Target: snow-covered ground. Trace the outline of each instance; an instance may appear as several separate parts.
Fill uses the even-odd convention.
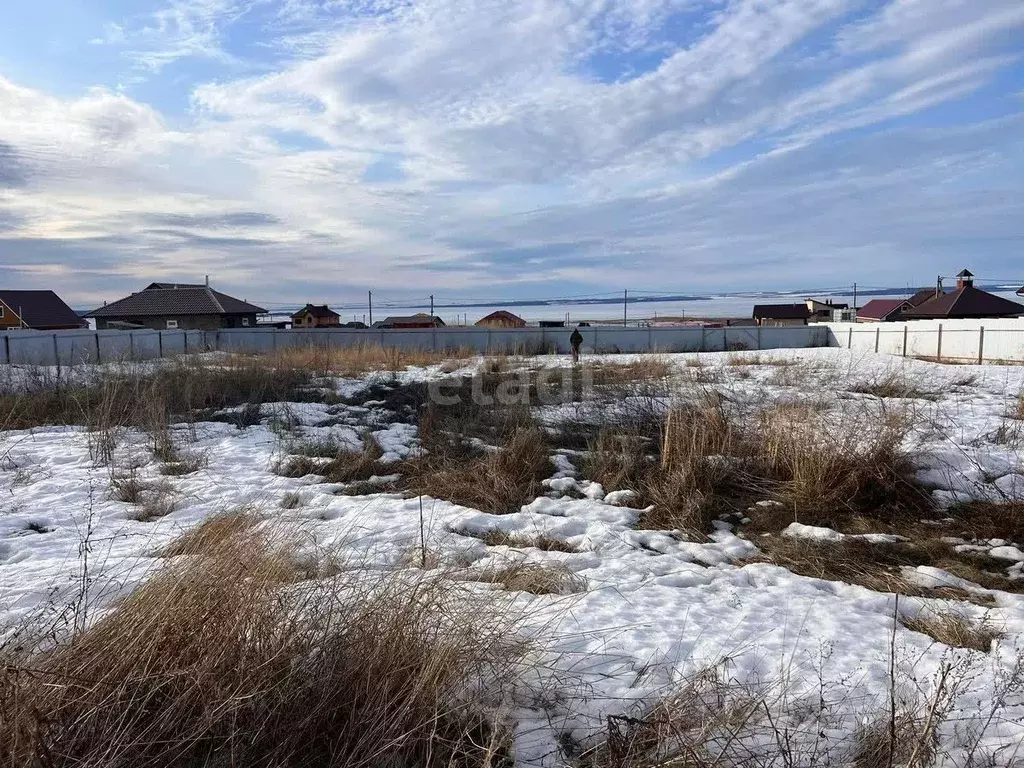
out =
[[[945,753],[962,756],[1003,690],[1012,689],[980,738],[1000,766],[1024,759],[1016,750],[1024,736],[1024,702],[1009,682],[1024,651],[1024,596],[965,585],[991,595],[990,605],[902,596],[898,611],[911,616],[924,609],[950,610],[1003,631],[988,653],[945,646],[893,622],[895,595],[797,575],[757,559],[757,546],[723,521],[707,541],[693,541],[678,532],[638,530],[629,492],[609,492],[578,474],[571,450],[555,454],[556,473],[545,483],[549,492],[510,515],[496,515],[428,497],[424,503],[427,546],[483,569],[510,560],[560,564],[581,578],[583,591],[565,595],[522,595],[547,657],[534,684],[551,694],[523,703],[517,714],[516,757],[520,764],[561,765],[566,735],[582,741],[604,728],[604,716],[632,712],[699,670],[715,666],[719,675],[745,685],[774,687],[796,743],[842,751],[853,729],[886,706],[892,660],[896,678],[928,696],[943,664],[954,661],[970,671],[941,733]],[[213,514],[244,506],[298,524],[321,545],[381,566],[400,566],[420,541],[420,500],[395,494],[345,495],[319,477],[285,478],[273,471],[288,449],[280,430],[283,417],[306,437],[329,437],[356,448],[367,428],[383,447],[383,462],[398,461],[418,449],[416,428],[372,402],[361,405],[282,403],[264,407],[261,423],[244,429],[220,421],[173,427],[184,454],[202,457],[205,466],[190,475],[161,477],[144,435],[125,433],[111,466],[135,467],[139,479],[169,484],[174,506],[172,513],[148,522],[137,521],[134,506],[111,498],[111,467],[90,459],[90,437],[79,427],[0,432],[0,619],[11,623],[86,587],[97,606],[127,592],[163,561],[156,554],[164,544]],[[1008,417],[1024,387],[1024,367],[950,366],[828,349],[752,353],[753,365],[739,366],[733,353],[665,356],[681,375],[699,359],[710,384],[734,397],[781,401],[814,396],[842,408],[875,409],[885,405],[874,395],[851,392],[851,387],[896,373],[933,396],[899,403],[917,414],[910,440],[921,476],[942,506],[969,499],[1024,499],[1024,456],[1014,438],[1019,423]],[[576,547],[578,553],[489,545],[473,535],[494,530],[559,538]],[[1022,578],[1024,541],[961,541],[1006,562],[1006,576]],[[795,524],[784,535],[835,541],[840,532]],[[959,583],[953,576],[924,567],[910,577],[924,584]],[[437,365],[396,375],[397,383],[444,377]],[[338,392],[351,395],[368,384],[367,379],[334,381]],[[572,408],[548,407],[544,419],[573,415]],[[568,366],[566,358],[531,360],[533,366]]]

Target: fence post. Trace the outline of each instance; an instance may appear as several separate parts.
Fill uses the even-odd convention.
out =
[[[53,346],[55,358],[55,365],[60,369],[60,361],[58,343],[57,334],[53,332],[52,336],[53,340]]]
[[[98,365],[102,362],[101,357],[101,350],[100,337],[98,331],[95,334],[96,361]]]
[[[5,363],[11,363],[10,343],[10,339],[9,334],[5,333],[4,337],[5,357]]]
[[[908,337],[908,325],[904,324],[903,329],[903,341],[902,356],[905,357],[907,356]]]
[[[938,326],[937,351],[936,358],[938,362],[941,362],[942,356],[942,333],[943,327],[941,323]]]
[[[984,338],[985,330],[984,326],[980,326],[979,331],[978,363],[980,366],[983,362],[984,356],[983,357],[984,347]]]
[[[762,346],[762,326],[758,325],[757,328],[757,350],[761,350]]]
[[[879,352],[880,332],[880,326],[876,326],[876,330],[874,347],[874,351],[876,354]]]
[[[706,347],[706,326],[702,325],[701,328],[700,345],[698,351],[700,352],[704,352]]]
[[[188,331],[183,329],[183,353],[186,354],[188,353]]]
[[[158,330],[158,357],[163,359],[163,343],[162,330]]]
[[[852,349],[852,335],[853,331],[852,326],[848,329],[848,349]]]
[[[130,354],[130,358],[134,359],[135,355],[134,340],[134,332],[129,330]]]
[[[650,325],[648,325],[648,334],[647,332],[648,340],[648,352],[654,352],[653,335],[653,331]]]

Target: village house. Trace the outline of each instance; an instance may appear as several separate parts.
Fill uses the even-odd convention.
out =
[[[487,315],[476,322],[476,326],[495,328],[519,328],[526,327],[527,323],[524,319],[506,310],[498,310]]]
[[[141,291],[91,311],[85,316],[95,318],[98,329],[118,328],[122,329],[147,328],[156,330],[179,329],[214,330],[224,328],[257,327],[257,315],[266,313],[265,309],[212,289],[207,278],[206,284],[152,283]]]
[[[773,304],[755,305],[753,309],[753,319],[758,326],[792,326],[807,325],[812,313],[805,302],[796,304]]]
[[[423,313],[419,313],[409,316],[389,316],[373,324],[373,328],[388,329],[408,329],[444,327],[445,323],[439,317]]]
[[[340,315],[329,309],[327,305],[319,305],[307,304],[304,308],[295,313],[291,317],[292,328],[307,328],[340,327]]]
[[[0,330],[21,329],[50,330],[77,329],[87,327],[88,323],[77,315],[61,298],[51,290],[0,290]]]
[[[867,302],[857,313],[857,322],[887,322],[917,319],[962,319],[1015,317],[1024,315],[1024,305],[1003,298],[977,288],[973,286],[974,275],[964,268],[957,276],[956,290],[946,291],[938,287],[922,289],[906,299],[877,299]]]

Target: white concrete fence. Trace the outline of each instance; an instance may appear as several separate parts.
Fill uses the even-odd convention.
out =
[[[464,328],[412,329],[225,329],[218,331],[99,331],[77,330],[49,332],[21,330],[0,333],[0,363],[55,365],[106,362],[122,359],[148,359],[199,351],[270,351],[289,347],[312,346],[335,347],[378,345],[394,348],[440,351],[467,348],[480,352],[508,352],[525,354],[568,353],[571,328],[490,329],[470,327]],[[790,348],[827,346],[830,338],[824,326],[762,328],[750,326],[723,328],[626,328],[595,326],[581,329],[584,351],[600,353],[635,352],[686,352]]]
[[[125,359],[149,359],[201,351],[264,351],[297,346],[340,347],[371,344],[397,348],[440,351],[465,347],[479,352],[568,353],[571,328],[492,329],[471,327],[428,329],[226,329],[218,331],[100,331],[78,330],[50,332],[23,330],[0,332],[0,363],[56,365],[103,362]],[[899,323],[831,323],[797,327],[663,328],[627,328],[596,326],[581,329],[584,352],[687,352],[819,347],[826,346],[955,362],[1024,362],[1024,319],[996,320],[914,321]]]

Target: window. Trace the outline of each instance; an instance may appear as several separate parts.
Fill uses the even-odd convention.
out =
[[[243,317],[241,321],[242,326],[249,326],[249,318],[247,317]]]
[[[2,305],[0,305],[0,319],[3,319],[4,317],[4,306]]]
[[[179,327],[178,320],[166,320],[166,327],[169,329],[176,329]]]

